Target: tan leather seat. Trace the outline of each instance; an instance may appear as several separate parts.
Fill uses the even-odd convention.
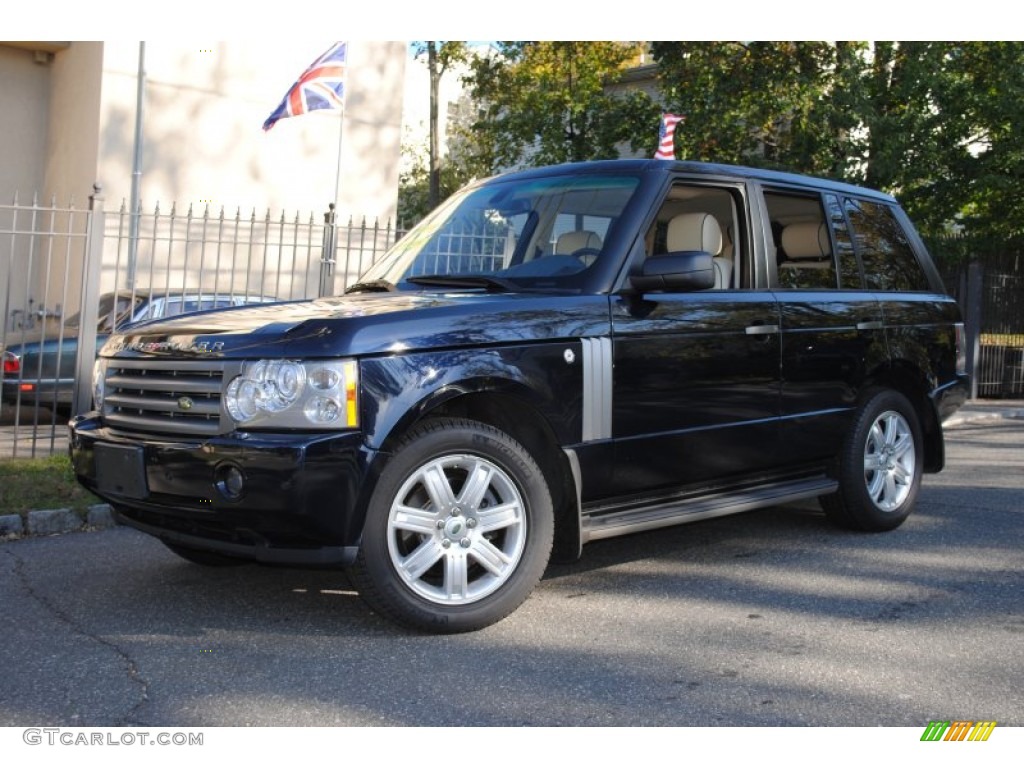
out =
[[[577,251],[586,248],[600,250],[602,246],[602,242],[601,238],[597,233],[586,230],[580,230],[564,233],[557,238],[554,250],[554,254],[559,255],[571,255]]]
[[[787,226],[783,229],[781,239],[782,250],[788,259],[777,267],[780,287],[797,288],[832,288],[836,287],[828,228],[824,222],[799,222]]]
[[[722,230],[716,218],[708,213],[698,212],[677,215],[669,221],[666,239],[666,244],[669,251],[703,251],[712,254],[715,273],[714,289],[730,288],[732,271],[732,260],[722,256],[723,242]]]

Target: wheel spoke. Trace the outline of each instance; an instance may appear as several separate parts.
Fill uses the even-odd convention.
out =
[[[411,580],[416,580],[436,563],[446,553],[436,539],[426,539],[407,557],[398,562],[398,566]]]
[[[434,511],[420,509],[403,505],[396,505],[393,521],[394,527],[400,530],[431,536],[436,533],[438,514]]]
[[[891,472],[887,472],[882,474],[884,481],[884,491],[882,496],[879,501],[885,509],[889,509],[896,506],[899,498],[899,492],[896,486],[895,474]]]
[[[881,420],[884,425],[884,446],[889,447],[895,444],[897,438],[899,427],[899,418],[896,414],[888,413]]]
[[[493,474],[493,468],[477,460],[470,471],[458,499],[459,505],[465,508],[472,509],[478,508],[486,492],[490,485]]]
[[[443,466],[438,461],[422,469],[422,478],[424,486],[436,510],[440,513],[444,513],[454,505],[455,497]]]
[[[904,486],[908,484],[909,480],[912,475],[912,471],[906,467],[901,463],[897,463],[894,467],[891,474],[892,474],[895,480],[900,486]]]
[[[902,433],[893,446],[893,454],[896,459],[901,460],[909,452],[913,450],[914,445],[912,436],[908,433]]]
[[[880,470],[884,465],[881,454],[866,454],[864,458],[864,469],[866,473]]]
[[[508,555],[497,548],[489,540],[477,537],[469,551],[473,558],[491,573],[500,577],[511,561]]]
[[[880,420],[874,423],[869,432],[867,446],[876,450],[880,450],[885,446],[886,442],[885,436]]]
[[[881,471],[875,471],[869,480],[867,490],[869,495],[873,500],[878,501],[880,500],[880,495],[885,483],[885,473]]]
[[[477,511],[478,529],[481,534],[509,527],[519,522],[521,509],[518,502],[514,501]]]
[[[465,599],[468,595],[468,561],[464,551],[451,551],[446,554],[444,563],[445,567],[444,586],[447,599]]]

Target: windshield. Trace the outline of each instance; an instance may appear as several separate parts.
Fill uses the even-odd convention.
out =
[[[579,282],[579,277],[600,259],[613,228],[640,182],[635,176],[576,175],[536,179],[500,181],[459,192],[401,239],[382,260],[363,276],[362,283],[382,280],[411,290],[420,278],[438,276],[458,278],[462,276],[493,278],[492,284],[509,284],[528,288],[569,287]],[[464,281],[478,287],[481,281]]]

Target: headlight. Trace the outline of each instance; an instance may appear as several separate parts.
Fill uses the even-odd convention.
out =
[[[339,429],[356,427],[358,423],[356,395],[358,382],[358,369],[354,360],[305,362],[286,360],[261,360],[244,364],[241,374],[229,382],[224,397],[225,407],[239,427],[311,428],[324,427]]]
[[[98,410],[102,410],[105,393],[105,379],[106,365],[105,361],[101,359],[97,359],[93,365],[92,390],[94,408]]]

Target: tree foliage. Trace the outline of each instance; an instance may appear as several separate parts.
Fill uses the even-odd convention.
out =
[[[444,74],[455,65],[466,60],[469,51],[463,41],[426,41],[417,45],[417,58],[426,58],[429,81],[429,112],[428,199],[428,210],[436,206],[441,202],[442,164],[439,142],[439,95],[440,81]]]
[[[623,73],[636,63],[641,44],[606,41],[510,41],[497,44],[494,54],[475,58],[465,84],[476,109],[461,135],[461,148],[452,179],[523,166],[615,157],[626,151],[650,157],[655,148],[659,115],[667,111],[686,116],[676,130],[677,157],[769,167],[857,182],[896,194],[922,229],[935,235],[953,228],[986,237],[1024,236],[1024,43],[895,41],[655,42],[648,47],[657,65],[655,96],[623,84]]]
[[[1024,166],[1019,127],[1024,109],[1024,44],[991,42],[881,42],[653,43],[666,109],[686,114],[686,120],[676,131],[682,156],[709,161],[738,162],[839,178],[895,193],[922,227],[936,233],[952,222],[972,230],[1008,235],[1024,229],[1021,206],[1024,195]]]
[[[636,139],[632,132],[640,119],[657,124],[657,107],[644,93],[615,94],[608,89],[638,52],[638,45],[611,41],[519,41],[498,43],[496,54],[477,58],[467,83],[481,110],[473,129],[496,167],[513,167],[618,157],[618,144]]]

